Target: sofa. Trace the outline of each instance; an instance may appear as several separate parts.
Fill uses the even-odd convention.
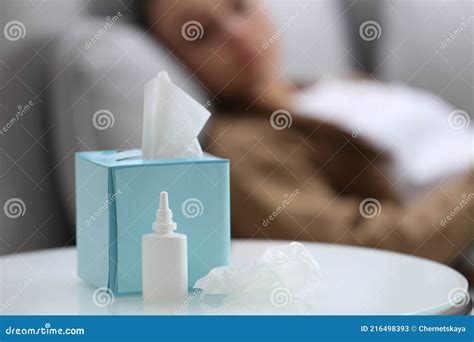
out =
[[[148,36],[137,20],[133,0],[49,0],[43,1],[5,0],[0,3],[1,23],[4,28],[13,22],[20,23],[20,38],[3,35],[0,39],[0,124],[4,128],[0,137],[0,203],[3,207],[11,199],[20,199],[21,215],[0,215],[0,255],[70,244],[74,244],[74,180],[73,157],[75,152],[83,150],[136,148],[140,146],[143,85],[161,70],[168,70],[175,82],[204,104],[209,100],[199,83],[173,55]],[[469,1],[333,0],[304,1],[265,0],[285,44],[283,69],[287,78],[295,82],[305,82],[327,75],[344,76],[362,72],[389,82],[398,82],[426,89],[437,94],[471,116],[474,112],[473,85],[472,31],[474,18],[473,4]],[[99,131],[91,124],[92,116],[103,109],[113,113],[114,123],[110,130]],[[378,37],[368,39],[361,34],[363,25],[374,21],[378,26]],[[15,121],[20,107],[29,109]]]

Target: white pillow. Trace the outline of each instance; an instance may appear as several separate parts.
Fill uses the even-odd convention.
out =
[[[264,0],[273,20],[276,28],[273,36],[262,42],[262,47],[270,43],[273,38],[280,40],[283,45],[283,61],[282,70],[287,78],[294,81],[313,81],[321,75],[343,75],[350,71],[352,64],[351,56],[346,52],[349,48],[349,39],[347,33],[346,18],[343,13],[339,2],[332,0]]]
[[[390,0],[382,3],[382,35],[380,39],[381,47],[377,64],[382,80],[397,81],[426,89],[446,100],[458,108],[474,115],[473,92],[474,79],[473,48],[474,7],[472,1],[444,1],[424,0],[414,1]]]

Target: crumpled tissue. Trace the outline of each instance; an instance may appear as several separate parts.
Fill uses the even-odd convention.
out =
[[[209,118],[211,114],[204,107],[172,82],[166,71],[161,71],[157,77],[150,81],[145,86],[144,99],[144,110],[142,140],[142,159],[146,160],[183,157],[198,157],[203,155],[202,149],[197,138],[202,129]]]
[[[203,303],[209,295],[225,295],[218,309],[229,307],[235,309],[248,307],[263,306],[278,308],[289,306],[299,303],[310,303],[317,297],[319,285],[322,278],[320,266],[309,251],[301,243],[293,242],[288,245],[269,249],[252,263],[243,267],[225,266],[215,268],[195,283],[194,288],[201,291],[201,299]]]

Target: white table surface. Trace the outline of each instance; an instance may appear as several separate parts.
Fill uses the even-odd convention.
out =
[[[416,257],[366,248],[304,242],[319,263],[324,274],[316,304],[309,307],[261,308],[252,308],[240,307],[226,313],[249,314],[321,314],[325,315],[340,314],[468,314],[471,310],[471,301],[468,292],[468,282],[460,273],[444,265]],[[80,314],[96,315],[109,314],[199,314],[216,313],[203,308],[197,295],[191,296],[185,306],[181,305],[177,308],[167,308],[144,305],[141,296],[116,296],[110,306],[100,307],[93,303],[93,294],[95,289],[82,281],[76,274],[76,248],[60,248],[0,257],[0,279],[1,283],[0,304],[1,314],[75,315]],[[251,262],[269,247],[289,242],[252,241],[234,240],[232,244],[232,259],[234,265],[242,265]],[[458,302],[451,300],[453,294],[467,296]]]

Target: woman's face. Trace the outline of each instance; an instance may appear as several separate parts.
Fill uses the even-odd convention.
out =
[[[230,98],[242,96],[253,87],[264,87],[273,80],[275,73],[275,44],[264,44],[275,32],[269,21],[265,11],[258,0],[156,0],[151,2],[146,14],[152,31],[190,68],[216,97]]]

